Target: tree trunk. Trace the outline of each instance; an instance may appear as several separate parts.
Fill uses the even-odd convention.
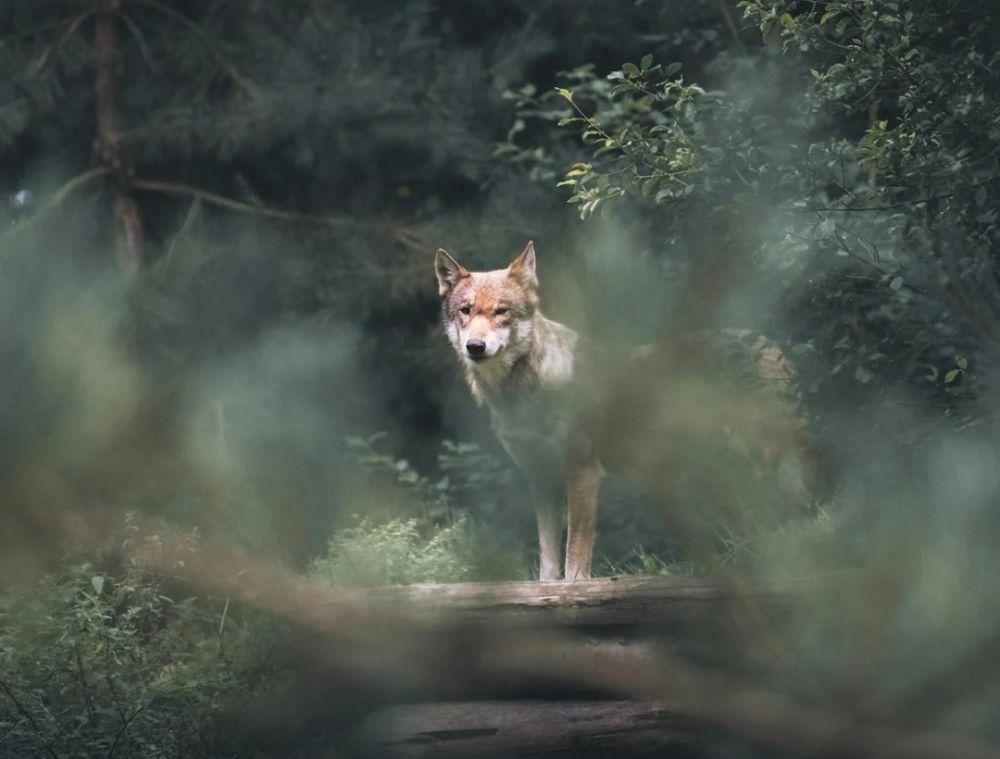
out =
[[[96,128],[95,161],[110,169],[115,180],[114,196],[115,254],[119,269],[128,281],[139,271],[143,256],[143,224],[137,203],[129,190],[131,167],[121,148],[117,117],[117,104],[119,68],[117,22],[120,0],[99,0],[95,26],[95,45],[98,55],[98,66],[95,87]]]

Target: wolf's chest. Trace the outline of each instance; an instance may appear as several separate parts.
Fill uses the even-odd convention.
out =
[[[521,469],[541,467],[546,468],[554,467],[561,470],[565,462],[565,453],[570,432],[570,417],[561,393],[544,393],[510,402],[491,405],[491,418],[493,429],[504,447]]]

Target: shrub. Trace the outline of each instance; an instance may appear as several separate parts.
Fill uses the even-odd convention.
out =
[[[418,519],[395,519],[378,525],[368,519],[361,519],[356,526],[338,531],[330,540],[328,554],[313,561],[311,573],[314,577],[334,585],[367,586],[421,582],[453,582],[472,579],[473,573],[473,542],[467,519],[459,517],[448,525],[421,529]]]
[[[227,756],[221,718],[236,693],[242,699],[260,689],[266,681],[264,661],[275,630],[265,619],[231,608],[224,599],[171,598],[179,582],[152,568],[142,557],[157,549],[157,535],[138,536],[138,529],[131,525],[124,561],[96,563],[71,561],[24,589],[15,597],[0,597],[0,756]],[[197,537],[193,534],[187,544],[190,550],[197,551]]]

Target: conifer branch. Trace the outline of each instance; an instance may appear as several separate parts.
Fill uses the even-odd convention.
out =
[[[156,63],[151,54],[149,46],[141,30],[135,22],[126,13],[122,12],[118,15],[125,26],[136,40],[136,44],[142,57],[146,62],[150,69],[155,73],[159,73]]]
[[[142,5],[154,9],[170,17],[189,28],[199,37],[206,48],[235,83],[252,95],[259,91],[259,86],[252,80],[244,75],[225,57],[202,27],[183,14],[156,0],[130,0],[133,4]]]
[[[45,46],[37,58],[29,67],[27,74],[28,78],[37,77],[54,57],[55,53],[66,43],[84,21],[96,12],[96,8],[90,8],[77,15],[69,21],[65,30],[55,42]]]

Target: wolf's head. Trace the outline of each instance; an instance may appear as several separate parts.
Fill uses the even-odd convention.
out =
[[[476,376],[485,380],[504,378],[516,361],[530,350],[534,317],[538,307],[537,282],[533,241],[528,243],[506,269],[471,273],[441,248],[436,253],[435,266],[442,303],[445,328],[450,341],[466,367]]]

